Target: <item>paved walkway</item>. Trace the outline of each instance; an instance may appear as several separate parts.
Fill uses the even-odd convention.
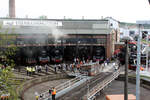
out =
[[[15,75],[15,79],[20,80],[18,81],[22,82],[26,80],[27,81],[31,79],[37,78],[38,77],[42,77],[47,75],[51,75],[55,74],[54,70],[55,69],[51,66],[48,67],[48,72],[46,72],[44,67],[42,67],[42,71],[38,73],[37,72],[33,75],[31,76],[27,76],[26,72],[26,68],[23,66],[22,65],[20,71],[17,70],[19,69],[13,69],[14,75]],[[25,99],[26,100],[35,100],[35,91],[39,92],[38,91],[48,90],[50,87],[59,85],[60,84],[67,81],[69,79],[62,79],[60,80],[51,81],[43,83],[42,83],[38,85],[36,85],[33,87],[32,87],[26,91],[24,95]]]
[[[111,86],[106,89],[105,88],[105,93],[108,94],[124,94],[124,82],[120,81],[113,81],[111,85]],[[141,87],[140,90],[140,100],[150,100],[150,90],[146,89]],[[133,94],[136,95],[136,88],[135,84],[128,83],[128,92],[129,94]],[[102,98],[100,99],[95,99],[98,100],[106,100]]]
[[[35,100],[35,92],[39,92],[38,93],[42,91],[47,90],[51,87],[59,85],[69,80],[70,79],[60,79],[62,80],[57,80],[45,82],[34,86],[35,87],[32,87],[25,92],[24,96],[24,100]]]

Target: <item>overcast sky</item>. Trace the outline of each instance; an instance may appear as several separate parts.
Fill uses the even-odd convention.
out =
[[[23,18],[24,17],[27,15],[32,18],[37,18],[42,15],[46,15],[47,17],[51,19],[56,18],[64,18],[65,15],[67,19],[68,18],[79,19],[83,17],[84,15],[85,19],[99,19],[102,17],[100,16],[106,17],[110,16],[119,21],[130,22],[136,22],[136,20],[150,20],[150,6],[148,2],[148,0],[16,0],[16,16],[19,17]],[[6,17],[8,14],[8,4],[9,0],[0,0],[0,17]]]

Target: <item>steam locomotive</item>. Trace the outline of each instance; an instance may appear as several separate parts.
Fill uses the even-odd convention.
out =
[[[33,48],[25,47],[23,48],[19,48],[21,49],[17,52],[20,52],[20,56],[21,64],[28,65],[33,65],[37,63],[36,54],[35,49]]]
[[[93,54],[93,61],[100,61],[98,62],[103,63],[105,59],[105,51],[104,47],[100,46],[101,47],[94,47]]]
[[[50,62],[50,58],[46,50],[41,48],[35,47],[23,47],[19,48],[19,49],[16,54],[16,58],[17,56],[16,60],[17,64],[19,63],[21,65],[30,65],[41,64],[45,64]]]
[[[50,58],[51,56],[51,62],[54,63],[61,63],[63,61],[63,57],[61,49],[57,48],[53,48],[51,51]]]
[[[129,47],[129,53],[130,51],[129,60],[129,66],[133,66],[133,60],[136,59],[136,52],[137,48],[136,45],[136,41],[130,41],[129,43],[128,41]],[[116,53],[115,51],[115,57],[118,57],[118,59],[122,65],[125,64],[125,54],[126,50],[125,52],[125,47],[123,47],[119,48],[118,50],[115,50],[119,52]],[[135,66],[135,65],[134,64],[134,66]]]
[[[137,42],[135,41],[130,41],[129,43],[128,41],[129,47],[129,61],[128,68],[134,70],[136,70],[137,63],[136,59],[137,61]],[[120,48],[120,53],[119,51],[118,57],[121,63],[124,64],[125,62],[125,48]],[[146,55],[142,53],[141,54],[141,65],[145,65],[146,63]]]
[[[45,64],[50,62],[50,57],[49,57],[47,52],[45,51],[47,50],[41,50],[39,51],[38,60],[40,64]]]

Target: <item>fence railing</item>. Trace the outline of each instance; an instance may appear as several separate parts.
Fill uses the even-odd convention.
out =
[[[99,92],[110,83],[119,76],[120,72],[120,69],[118,70],[111,75],[111,76],[107,78],[103,81],[101,82],[103,83],[98,84],[91,89],[90,89],[88,93],[90,93],[86,95],[87,99],[88,100],[93,100],[96,94]]]
[[[104,80],[103,81],[100,85],[98,83],[96,86],[89,90],[89,93],[87,98],[89,99],[87,100],[92,100],[91,97],[92,99],[95,95],[97,93],[106,86],[117,77],[118,77],[118,76],[120,73],[120,69],[115,72],[109,77]],[[70,87],[74,85],[74,84],[78,82],[84,78],[86,77],[78,77],[78,76],[75,78],[70,80],[55,87],[57,92],[58,92],[65,89]],[[49,90],[45,90],[47,91],[40,93],[40,100],[46,100],[51,97],[50,92],[49,94]]]
[[[82,77],[77,77],[75,78],[70,80],[55,87],[56,91],[58,92],[66,88],[68,88],[72,86],[76,83],[83,79]],[[40,93],[40,100],[45,100],[51,97],[51,96],[49,92],[49,90],[45,90],[47,91]]]

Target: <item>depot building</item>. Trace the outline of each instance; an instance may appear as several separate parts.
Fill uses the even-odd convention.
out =
[[[119,26],[119,22],[112,18],[98,19],[28,19],[12,18],[14,19],[6,18],[0,18],[0,24],[2,25],[2,29],[0,29],[0,32],[6,34],[11,37],[9,39],[13,38],[14,39],[15,38],[17,42],[15,42],[18,47],[29,46],[50,46],[48,47],[54,46],[58,46],[62,47],[63,45],[64,54],[66,49],[67,55],[74,56],[93,56],[93,51],[97,48],[101,47],[104,51],[105,52],[100,52],[100,55],[104,55],[106,57],[104,58],[109,58],[113,55],[115,47],[116,42],[119,42],[120,37]],[[10,45],[9,42],[8,45]],[[7,34],[6,32],[7,29]]]

